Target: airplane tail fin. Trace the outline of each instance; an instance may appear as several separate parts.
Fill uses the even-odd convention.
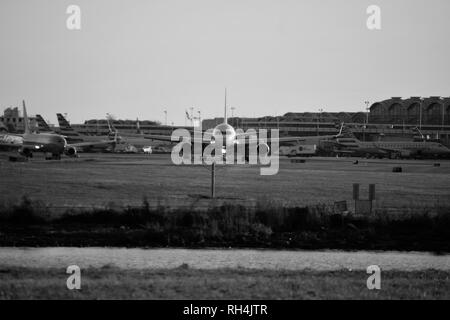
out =
[[[345,125],[345,123],[342,123],[341,126],[339,134],[334,137],[339,138],[351,138],[356,141],[359,141],[359,139],[357,139],[352,130],[350,127]]]
[[[107,117],[106,119],[108,126],[109,131],[109,135],[115,135],[113,134],[117,133],[117,129],[114,126],[110,121],[110,118]]]
[[[59,124],[61,134],[70,138],[73,137],[78,137],[81,135],[71,127],[69,122],[66,119],[61,113],[57,113],[58,124]]]
[[[136,120],[136,129],[138,134],[142,134],[142,132],[140,128],[140,124],[138,118]]]
[[[41,131],[48,132],[52,131],[44,119],[41,115],[38,114],[37,113],[36,118],[38,125],[38,129]]]
[[[345,124],[343,121],[340,125],[339,133],[334,137],[337,137],[338,138],[342,136],[343,135],[343,131]]]
[[[412,129],[414,133],[418,133],[420,137],[420,138],[425,139],[425,137],[421,131],[418,127],[415,127]]]
[[[110,121],[112,119],[107,117],[106,120],[108,125],[109,131],[108,135],[110,139],[113,139],[114,141],[114,145],[121,142],[122,141],[122,137],[120,136],[118,131]]]
[[[345,126],[345,124],[342,129],[342,133],[343,135],[354,136],[353,131],[349,126]]]
[[[29,121],[26,109],[25,102],[23,99],[23,110],[24,132],[25,134],[29,134],[31,133]]]

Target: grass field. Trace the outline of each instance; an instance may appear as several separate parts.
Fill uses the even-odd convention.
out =
[[[450,161],[440,161],[440,167],[429,161],[361,160],[355,165],[355,159],[307,159],[305,163],[292,163],[287,159],[281,159],[279,174],[272,176],[260,176],[259,167],[249,165],[217,167],[216,200],[210,200],[210,170],[202,166],[173,166],[168,155],[137,155],[83,154],[81,158],[58,161],[33,160],[27,163],[0,162],[0,213],[0,242],[8,246],[141,246],[218,247],[321,248],[383,250],[418,250],[448,252],[448,209],[450,205]],[[124,270],[113,267],[82,270],[82,291],[69,291],[66,287],[66,270],[6,267],[0,267],[0,299],[450,299],[450,272],[430,270],[406,272],[400,271],[382,271],[382,290],[372,292],[366,288],[367,274],[363,271],[278,271],[237,269],[197,270],[185,266],[175,269],[153,270]],[[361,183],[361,198],[367,198],[368,183],[376,184],[377,193],[375,207],[380,214],[364,217],[349,214],[338,217],[308,208],[319,205],[325,208],[336,201],[347,200],[351,204],[353,183]],[[407,214],[399,221],[390,213],[399,211]],[[403,173],[392,173],[392,167],[403,167]],[[75,210],[75,215],[66,214],[74,207],[86,207]],[[44,203],[43,210],[35,207],[35,203]],[[31,201],[23,201],[22,196],[27,196]],[[151,206],[146,208],[144,197]]]
[[[429,270],[412,272],[392,271],[382,271],[381,276],[381,290],[368,290],[366,284],[369,275],[362,271],[350,271],[346,270],[329,272],[307,271],[276,271],[243,269],[197,270],[184,265],[176,269],[154,270],[123,270],[107,266],[103,268],[81,270],[81,290],[68,290],[66,286],[67,275],[64,269],[50,269],[0,268],[0,299],[450,299],[450,272]]]
[[[210,192],[210,169],[203,166],[176,166],[171,163],[169,155],[148,155],[82,154],[80,159],[68,159],[60,161],[45,161],[37,158],[27,163],[11,163],[0,159],[0,203],[15,203],[24,195],[40,200],[57,207],[88,206],[102,206],[113,203],[118,206],[131,205],[140,205],[144,196],[152,203],[170,207],[183,206],[201,207],[210,205],[213,200],[208,199]],[[410,210],[450,204],[450,161],[440,161],[440,167],[434,166],[435,161],[403,160],[360,160],[358,164],[353,164],[354,159],[343,159],[323,158],[321,159],[307,159],[305,163],[292,163],[287,159],[281,159],[279,173],[274,176],[260,176],[259,166],[242,165],[218,167],[216,175],[216,188],[217,202],[223,201],[250,205],[261,199],[275,201],[288,205],[314,205],[320,203],[329,204],[339,200],[352,200],[352,183],[361,183],[361,198],[367,198],[368,183],[376,184],[375,208]],[[402,166],[403,173],[392,173],[393,166]]]

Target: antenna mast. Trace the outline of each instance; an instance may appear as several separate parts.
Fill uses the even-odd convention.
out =
[[[224,113],[224,123],[227,123],[227,88],[225,88],[225,98]]]

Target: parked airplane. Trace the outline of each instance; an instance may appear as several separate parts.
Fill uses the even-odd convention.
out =
[[[60,134],[64,136],[68,142],[73,143],[82,143],[80,142],[88,143],[86,147],[83,148],[83,151],[86,151],[94,149],[105,150],[111,149],[111,141],[115,141],[118,143],[122,143],[122,138],[118,135],[118,131],[109,127],[109,133],[107,136],[85,135],[81,134],[76,130],[75,130],[61,113],[57,113],[57,117],[60,130]]]
[[[120,132],[115,128],[113,123],[110,122],[108,118],[106,119],[109,129],[109,133],[107,137],[103,136],[87,135],[83,135],[73,128],[62,114],[58,113],[57,115],[58,121],[60,127],[61,133],[65,135],[69,141],[96,141],[107,138],[112,140],[115,136],[117,134],[120,145],[117,150],[121,149],[125,152],[129,152],[134,146],[138,152],[144,147],[146,147],[149,145],[149,141],[145,139],[143,134],[140,131],[139,126],[137,121],[137,127],[138,133],[134,133]]]
[[[219,143],[222,150],[226,151],[226,146],[239,144],[242,139],[246,137],[245,142],[247,148],[251,140],[251,135],[244,133],[237,133],[234,127],[228,124],[227,111],[227,94],[225,89],[224,122],[215,127],[210,134],[203,133],[200,139],[194,137],[191,141],[194,143],[201,143],[203,149],[208,145]],[[273,138],[269,138],[265,139],[265,143],[259,143],[258,148],[263,148],[268,154],[270,151],[270,146],[273,142],[295,144],[308,145],[318,145],[323,141],[332,141],[341,136],[343,126],[342,125],[339,133],[335,135],[313,136],[296,136]],[[177,141],[172,140],[172,136],[160,135],[147,135],[143,136],[147,139],[176,142],[181,142],[181,138]]]
[[[37,114],[36,116],[36,120],[38,124],[38,132],[53,132],[53,131],[49,126],[41,115]]]
[[[84,135],[75,130],[61,113],[57,113],[57,118],[60,130],[60,134],[64,135],[69,142],[73,142],[77,141],[79,142],[83,141],[84,142],[89,141],[96,142],[100,140],[105,140],[114,138],[115,134],[111,129],[107,137],[103,136],[89,135]]]
[[[0,147],[10,150],[17,150],[20,155],[30,158],[33,156],[33,152],[42,152],[46,154],[46,159],[60,159],[62,154],[64,154],[70,157],[77,157],[77,148],[96,145],[92,142],[82,143],[68,144],[64,136],[53,133],[31,133],[30,126],[25,105],[25,101],[23,101],[24,133],[22,134],[4,134],[0,140]],[[98,143],[116,145],[116,140],[106,142],[104,141]]]
[[[382,157],[397,158],[427,158],[450,157],[450,149],[438,142],[426,141],[427,140],[415,141],[360,141],[352,134],[347,137],[341,137],[336,140],[338,146],[334,153],[341,154],[348,154],[358,156],[375,157],[384,158]]]

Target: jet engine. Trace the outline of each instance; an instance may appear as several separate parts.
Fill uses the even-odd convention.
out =
[[[265,143],[260,143],[257,148],[258,150],[258,154],[261,156],[265,156],[269,155],[270,149],[269,145]]]
[[[67,147],[64,152],[65,154],[66,155],[70,157],[78,157],[77,150],[75,147]]]

